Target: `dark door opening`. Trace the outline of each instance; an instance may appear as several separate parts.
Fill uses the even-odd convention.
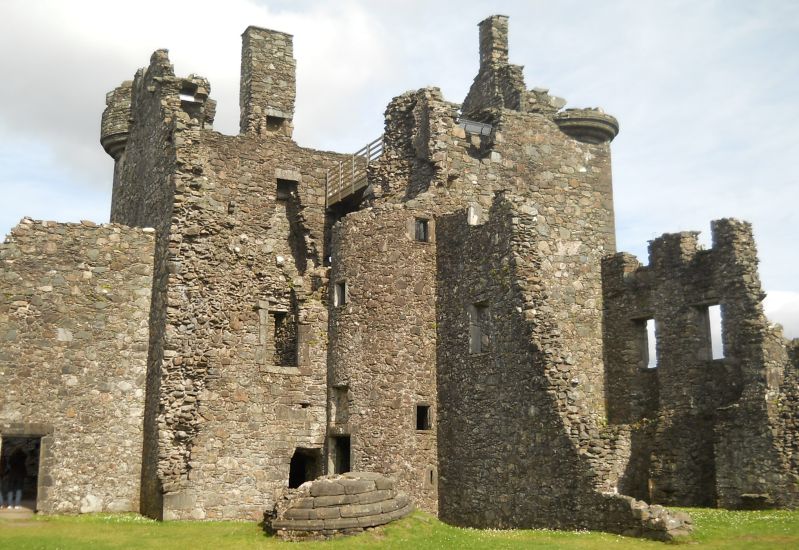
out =
[[[345,473],[351,471],[350,456],[351,449],[350,442],[350,435],[333,437],[334,449],[334,473],[339,474]]]
[[[290,463],[289,482],[289,488],[297,488],[305,482],[312,480],[322,475],[322,454],[320,449],[297,448],[295,451]]]
[[[3,437],[1,443],[2,449],[0,453],[0,475],[2,475],[2,487],[3,491],[2,500],[3,505],[11,507],[18,506],[36,510],[41,442],[41,437],[33,437],[19,436],[17,437]]]

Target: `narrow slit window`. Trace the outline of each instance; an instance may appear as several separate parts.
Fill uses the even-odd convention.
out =
[[[638,337],[639,367],[643,369],[653,369],[657,367],[656,333],[656,325],[655,320],[651,318],[635,321],[637,327]]]
[[[346,304],[348,299],[347,286],[346,281],[341,281],[336,283],[334,289],[334,306],[338,307]]]
[[[421,242],[429,242],[429,222],[427,219],[417,218],[415,221],[415,240]]]
[[[428,405],[420,405],[422,404],[416,406],[416,419],[415,417],[416,430],[421,431],[426,431],[431,430],[432,426],[431,411],[431,407]]]
[[[722,336],[722,327],[721,308],[719,305],[697,306],[697,313],[698,331],[701,338],[698,353],[700,359],[710,360],[723,359],[724,355]]]
[[[713,305],[708,307],[708,318],[710,326],[711,355],[712,359],[724,359],[724,352],[722,336],[722,320],[721,305]]]
[[[484,303],[475,303],[468,307],[469,325],[469,350],[470,354],[476,354],[485,353],[490,350],[489,319],[488,306]]]

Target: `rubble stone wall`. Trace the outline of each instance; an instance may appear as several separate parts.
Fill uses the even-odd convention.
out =
[[[67,513],[113,511],[138,511],[142,452],[142,430],[148,338],[148,321],[153,271],[154,238],[152,230],[133,229],[118,225],[69,224],[23,220],[0,246],[0,392],[0,436],[42,436],[37,508],[44,513]]]
[[[438,481],[436,377],[436,307],[435,302],[436,228],[431,212],[395,204],[385,204],[378,207],[350,214],[335,229],[333,243],[334,252],[330,285],[346,283],[346,304],[331,307],[330,338],[330,374],[331,398],[338,392],[344,392],[349,415],[344,423],[331,418],[331,434],[351,436],[353,470],[378,472],[395,478],[399,489],[412,495],[419,508],[435,513],[438,506],[437,485]],[[429,406],[430,429],[417,430],[416,409],[418,405]],[[415,241],[414,225],[417,219],[428,220],[429,242]]]
[[[792,473],[790,463],[796,450],[790,441],[782,441],[771,432],[785,433],[777,403],[784,403],[783,411],[796,410],[784,381],[791,374],[784,339],[770,328],[762,310],[763,294],[757,274],[757,258],[749,224],[727,219],[712,223],[713,249],[700,250],[695,232],[665,235],[651,242],[649,266],[641,266],[631,255],[619,254],[605,260],[605,292],[608,400],[611,404],[611,422],[636,423],[631,465],[625,475],[622,490],[634,496],[665,504],[696,505],[748,506],[743,495],[757,495],[785,506],[795,499],[795,465]],[[641,321],[654,318],[656,324],[657,368],[647,370],[642,361]],[[724,358],[713,360],[706,307],[721,304]]]
[[[439,453],[441,461],[440,516],[446,522],[477,527],[517,528],[542,526],[598,529],[667,539],[690,530],[688,518],[663,512],[668,519],[659,528],[648,522],[649,507],[603,489],[611,474],[601,464],[624,462],[625,433],[592,426],[590,416],[577,426],[569,409],[579,402],[579,383],[567,358],[571,340],[558,330],[557,308],[560,298],[541,283],[547,258],[537,250],[541,237],[536,219],[525,198],[499,196],[483,225],[469,226],[466,211],[438,218],[438,323]],[[590,442],[584,449],[570,431],[578,426]],[[476,330],[469,309],[475,307],[486,308]],[[482,336],[480,350],[473,349],[474,336]]]
[[[181,198],[175,203],[170,248],[170,307],[167,320],[167,349],[164,366],[168,390],[163,393],[168,403],[163,432],[186,451],[182,462],[163,455],[166,500],[164,513],[173,518],[255,518],[273,504],[275,492],[288,484],[290,461],[296,449],[318,449],[321,456],[325,440],[327,400],[327,343],[326,270],[321,266],[324,235],[324,173],[340,157],[300,148],[285,136],[229,135],[198,131],[194,148],[177,153],[192,170],[180,184]],[[293,365],[280,359],[275,313],[293,325],[295,348]],[[287,195],[279,197],[278,180],[293,182]]]

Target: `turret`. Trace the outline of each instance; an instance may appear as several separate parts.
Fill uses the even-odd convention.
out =
[[[131,116],[131,99],[132,81],[126,81],[106,95],[106,108],[102,114],[101,125],[101,144],[106,152],[117,161],[124,151],[127,141],[130,128]]]

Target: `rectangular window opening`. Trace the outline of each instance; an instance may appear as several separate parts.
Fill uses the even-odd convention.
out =
[[[293,180],[277,178],[277,188],[276,197],[278,201],[287,201],[296,196],[298,182]]]
[[[348,299],[347,290],[347,286],[346,281],[340,281],[335,284],[334,291],[334,306],[338,307],[346,304]]]
[[[351,443],[349,434],[342,436],[337,436],[333,437],[333,469],[335,474],[342,474],[350,471],[351,467]]]
[[[653,369],[657,368],[656,321],[652,318],[635,321],[638,329],[639,368],[644,369]]]
[[[416,419],[415,417],[416,430],[421,431],[427,431],[432,429],[431,408],[429,405],[423,405],[419,404],[421,405],[416,405]]]
[[[468,307],[469,323],[469,350],[470,354],[487,353],[490,349],[490,339],[488,327],[489,318],[488,305],[484,303],[475,303]]]
[[[266,116],[266,130],[274,132],[280,130],[284,123],[285,118],[274,116]]]
[[[698,314],[699,332],[704,341],[700,345],[699,353],[700,357],[709,360],[724,359],[724,352],[722,336],[722,320],[721,305],[700,306],[697,308]]]
[[[725,357],[722,337],[722,314],[720,305],[713,305],[708,307],[708,315],[710,326],[711,347],[712,353],[712,359],[722,359]]]
[[[417,218],[415,221],[415,240],[421,242],[429,242],[429,222],[427,219]]]
[[[281,366],[297,366],[297,329],[295,315],[290,315],[284,311],[271,311],[273,326],[274,358],[274,364]]]

